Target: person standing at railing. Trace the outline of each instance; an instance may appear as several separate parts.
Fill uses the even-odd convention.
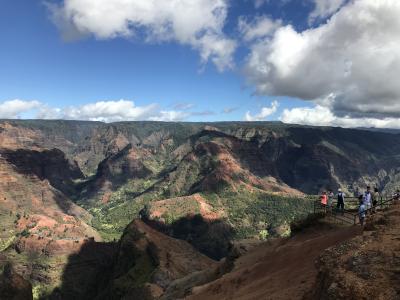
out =
[[[365,206],[366,210],[369,210],[372,206],[372,195],[370,189],[369,185],[368,187],[367,185],[367,189],[363,196],[363,203]]]
[[[326,209],[328,202],[327,192],[325,191],[324,191],[321,196],[320,198],[321,202],[321,207],[323,208],[324,212],[325,213],[326,213]]]
[[[361,226],[364,226],[364,224],[366,216],[366,205],[364,203],[364,199],[363,195],[360,195],[359,198],[359,206],[358,213],[359,219]]]
[[[328,202],[327,207],[328,205],[328,209],[330,212],[333,208],[334,194],[332,190],[330,188],[328,191],[327,197],[328,195]]]
[[[338,191],[337,200],[337,210],[341,212],[342,214],[343,216],[344,214],[344,205],[345,207],[344,203],[345,195],[339,187]]]

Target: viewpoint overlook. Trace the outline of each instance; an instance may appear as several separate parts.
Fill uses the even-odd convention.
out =
[[[400,300],[400,0],[1,0],[0,5],[0,300]]]

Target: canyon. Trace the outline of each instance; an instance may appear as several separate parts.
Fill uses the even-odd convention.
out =
[[[250,265],[262,259],[258,253],[296,247],[296,236],[287,244],[271,245],[267,242],[291,236],[290,226],[294,221],[303,219],[312,213],[316,194],[324,190],[341,188],[349,195],[363,191],[367,185],[379,188],[383,194],[391,194],[397,189],[400,176],[400,135],[396,132],[382,132],[358,129],[288,125],[277,122],[165,123],[161,122],[131,122],[111,123],[50,120],[0,120],[0,221],[3,226],[0,235],[0,265],[2,272],[25,288],[32,286],[32,297],[36,299],[176,299],[190,296],[194,299],[217,298],[230,292],[218,289],[219,280],[226,280],[231,276],[247,287],[237,293],[239,299],[244,299],[248,287],[237,274],[246,273],[246,266],[238,268],[238,264]],[[357,234],[350,229],[339,234],[335,229],[323,227],[318,233],[307,231],[297,238],[315,240],[321,250],[339,243],[344,236],[353,237]],[[253,258],[249,258],[248,241],[258,241]],[[230,284],[222,283],[227,289],[236,290]],[[214,281],[210,288],[199,287]],[[270,279],[264,276],[258,284]]]

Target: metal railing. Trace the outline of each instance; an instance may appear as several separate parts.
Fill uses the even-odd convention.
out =
[[[345,202],[346,207],[352,207],[351,209],[347,209],[341,210],[337,209],[337,201],[333,201],[324,207],[319,200],[314,202],[314,214],[323,213],[327,217],[333,217],[336,222],[341,221],[342,223],[346,223],[356,225],[359,221],[359,215],[358,211],[359,203],[359,199],[355,197],[346,197]],[[370,215],[373,211],[374,212],[378,209],[383,209],[387,208],[391,205],[400,198],[396,196],[386,197],[381,196],[377,202],[376,205],[369,208],[365,211],[366,215]]]

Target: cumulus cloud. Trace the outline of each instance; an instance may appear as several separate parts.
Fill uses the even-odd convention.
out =
[[[353,118],[349,116],[345,116],[339,117],[333,114],[329,109],[329,108],[318,105],[312,108],[304,107],[289,109],[285,109],[280,117],[280,120],[285,123],[318,126],[333,126],[349,128],[356,127],[362,127],[367,128],[371,127],[376,128],[400,128],[400,119],[398,118],[387,117],[381,119],[364,117],[360,118]]]
[[[158,106],[155,104],[144,106],[136,106],[133,101],[123,100],[117,101],[100,101],[95,103],[91,103],[80,106],[71,106],[63,110],[62,115],[62,119],[74,119],[109,122],[129,120],[147,119],[156,111]]]
[[[313,23],[315,21],[319,19],[324,19],[331,16],[333,14],[339,10],[339,8],[345,4],[347,0],[312,0],[315,4],[315,6],[314,10],[310,13],[309,18],[309,23]]]
[[[334,115],[328,108],[317,105],[316,107],[312,108],[301,107],[299,108],[285,109],[282,113],[280,120],[285,123],[310,125],[325,126],[336,125],[334,124],[337,119]]]
[[[15,100],[9,100],[2,103],[0,103],[0,118],[4,118],[11,119],[20,118],[21,114],[29,112],[33,110],[40,109],[43,105],[38,101],[26,101],[18,99],[13,99]]]
[[[258,94],[288,96],[313,101],[326,108],[338,117],[383,119],[400,117],[400,85],[397,80],[400,73],[400,0],[359,0],[351,2],[344,6],[325,24],[298,33],[291,25],[283,26],[276,30],[272,38],[268,37],[253,43],[246,64],[246,72],[249,82],[255,86]]]
[[[175,41],[181,44],[190,46],[199,51],[203,64],[211,60],[220,71],[233,66],[232,56],[236,48],[236,42],[226,37],[222,30],[227,16],[228,0],[178,0],[174,1],[156,0],[64,0],[61,5],[47,4],[54,22],[60,29],[64,38],[72,38],[82,35],[92,35],[99,39],[110,39],[118,37],[142,39],[146,42],[160,42]]]
[[[115,101],[100,101],[77,106],[71,106],[63,108],[51,107],[42,102],[36,101],[11,100],[0,103],[0,118],[12,119],[13,118],[20,118],[22,114],[28,114],[33,117],[40,119],[54,119],[83,120],[109,122],[145,120],[166,121],[181,121],[197,114],[204,115],[204,112],[193,112],[174,110],[161,110],[158,104],[152,104],[144,106],[138,106],[132,101],[123,99]]]
[[[254,18],[250,21],[244,17],[240,17],[238,25],[240,33],[244,41],[251,41],[260,38],[269,36],[273,34],[275,30],[281,26],[281,20],[274,20],[266,16],[261,16]]]
[[[245,121],[260,121],[264,120],[276,112],[279,106],[279,104],[277,101],[273,101],[270,107],[263,107],[259,113],[255,115],[251,115],[250,112],[251,111],[247,111],[244,118]]]

